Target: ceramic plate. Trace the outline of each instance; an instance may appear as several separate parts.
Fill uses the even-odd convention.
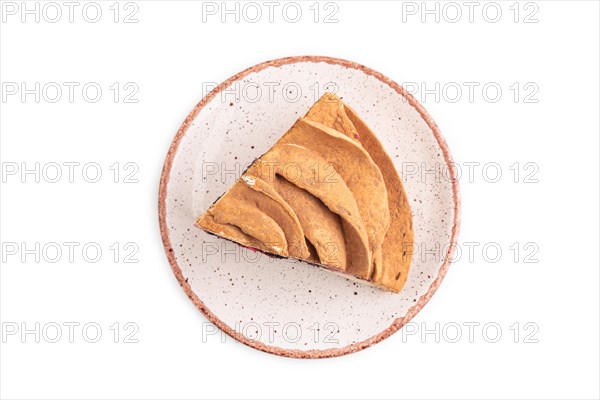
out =
[[[457,183],[451,166],[451,154],[436,125],[421,105],[397,84],[374,70],[352,62],[332,58],[307,56],[274,60],[250,68],[232,77],[211,91],[191,112],[174,138],[165,162],[160,184],[159,203],[160,228],[168,259],[180,284],[199,310],[213,323],[235,339],[258,349],[283,356],[317,358],[343,355],[369,347],[397,331],[421,310],[440,284],[448,268],[459,225],[459,200]],[[401,174],[412,210],[415,239],[415,252],[406,285],[400,294],[392,294],[301,262],[273,258],[207,234],[194,227],[195,219],[226,191],[252,162],[266,152],[325,91],[334,91],[361,116],[379,138]]]

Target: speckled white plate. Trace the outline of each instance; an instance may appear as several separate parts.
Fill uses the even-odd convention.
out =
[[[208,319],[235,339],[258,349],[280,355],[307,358],[338,356],[363,349],[382,340],[398,330],[421,309],[437,289],[447,270],[458,231],[460,208],[457,181],[451,168],[451,155],[436,125],[421,105],[399,85],[377,72],[358,64],[334,58],[305,56],[275,60],[252,67],[232,77],[217,87],[200,102],[188,116],[175,137],[167,155],[160,183],[159,212],[161,232],[168,259],[177,278],[187,294]],[[325,91],[334,91],[362,117],[376,134],[401,173],[412,209],[416,247],[408,279],[403,291],[398,294],[389,293],[298,261],[275,259],[212,236],[194,227],[195,219],[231,186],[253,160],[263,154]],[[421,171],[442,169],[440,176],[422,175]],[[431,249],[438,249],[437,256],[431,254]]]

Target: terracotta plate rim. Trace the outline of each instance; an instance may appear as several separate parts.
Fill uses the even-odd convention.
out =
[[[422,105],[400,85],[382,74],[363,65],[342,59],[323,56],[293,56],[263,62],[247,69],[229,78],[214,89],[200,101],[188,115],[177,132],[169,148],[164,164],[160,180],[158,202],[159,225],[164,248],[170,265],[179,283],[197,308],[214,324],[234,339],[256,349],[276,355],[297,358],[323,358],[341,356],[365,349],[385,339],[402,328],[407,323],[422,309],[439,287],[448,270],[454,252],[456,240],[459,231],[461,207],[458,180],[449,148],[438,127]],[[399,94],[406,98],[411,106],[416,109],[432,131],[441,149],[451,177],[454,207],[454,215],[449,248],[437,276],[427,291],[402,317],[398,317],[390,326],[378,334],[363,341],[342,347],[322,350],[294,350],[271,346],[255,340],[249,339],[237,332],[222,321],[213,313],[206,306],[193,290],[184,277],[175,257],[169,236],[166,218],[166,196],[173,160],[181,141],[187,130],[200,111],[219,93],[233,83],[252,73],[271,67],[278,67],[299,62],[326,63],[356,69],[374,77],[392,88]]]

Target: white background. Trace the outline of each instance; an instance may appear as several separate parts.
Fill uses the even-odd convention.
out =
[[[204,23],[202,2],[136,1],[138,23],[123,23],[124,7],[116,24],[110,2],[101,2],[102,17],[98,23],[85,22],[79,5],[70,24],[66,7],[59,2],[64,15],[58,23],[5,14],[0,30],[0,81],[21,83],[78,82],[73,104],[65,92],[57,103],[18,94],[1,99],[1,164],[5,174],[12,166],[72,162],[100,164],[103,175],[99,183],[87,183],[76,168],[73,184],[64,176],[57,184],[19,173],[3,177],[1,200],[3,259],[1,270],[1,312],[2,328],[0,388],[1,398],[157,398],[249,397],[552,398],[599,398],[599,351],[598,165],[599,127],[599,6],[597,2],[498,3],[503,13],[496,24],[485,20],[495,18],[492,8],[483,16],[481,2],[469,22],[468,7],[458,1],[463,18],[451,24],[456,12],[439,3],[440,21],[430,14],[422,24],[421,3],[337,1],[336,23],[324,23],[324,3],[316,24],[310,2],[300,3],[303,13],[299,23],[287,22],[277,7],[271,24],[262,1],[263,19],[256,23],[208,15]],[[470,344],[466,328],[457,344],[427,336],[398,334],[365,351],[335,359],[303,360],[279,358],[215,336],[202,341],[203,318],[179,287],[164,255],[158,227],[157,198],[159,177],[168,146],[183,119],[202,96],[202,83],[220,82],[239,71],[267,59],[308,54],[338,57],[365,64],[404,84],[463,86],[462,97],[454,103],[455,92],[418,96],[439,125],[463,174],[461,180],[463,253],[432,300],[414,320],[418,328],[450,323],[498,323],[503,337],[490,344],[479,328]],[[66,253],[57,263],[5,250],[8,242],[31,247],[54,242],[98,243],[104,253],[97,263],[86,262],[77,247],[73,263]],[[33,328],[36,324],[78,322],[72,344],[66,326],[58,343],[5,332],[15,326]],[[139,183],[113,183],[112,164],[137,163]],[[133,104],[123,102],[124,91],[115,104],[109,85],[131,82],[140,87]],[[101,100],[92,104],[81,97],[81,86],[96,81],[103,89]],[[98,343],[87,343],[80,328],[93,321],[104,330]],[[481,87],[491,82],[502,87],[502,96],[494,103],[482,95]],[[129,241],[139,245],[138,263],[125,263],[123,245]],[[498,163],[503,176],[495,183],[481,171],[485,163]],[[124,343],[124,323],[137,324],[136,343]],[[486,242],[503,249],[497,263],[481,251]],[[536,183],[525,183],[525,162],[537,165]],[[524,323],[540,328],[526,344]],[[472,102],[464,82],[478,82]],[[116,263],[110,246],[117,241],[122,246]],[[470,260],[465,242],[479,242]],[[480,163],[469,180],[465,164]],[[113,323],[120,323],[119,343],[114,343]],[[538,22],[524,23],[525,17],[533,11]],[[514,162],[522,170],[515,184]],[[533,248],[540,249],[530,260],[525,259]],[[515,344],[515,323],[521,324]],[[518,82],[519,94],[509,87]],[[519,254],[510,249],[518,241]]]

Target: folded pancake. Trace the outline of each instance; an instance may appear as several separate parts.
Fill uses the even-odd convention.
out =
[[[309,257],[309,252],[304,237],[304,233],[296,214],[289,205],[273,187],[259,178],[251,175],[247,173],[238,184],[235,185],[230,191],[232,195],[251,203],[250,205],[257,208],[270,217],[281,227],[285,237],[289,256],[301,259]]]
[[[414,249],[414,237],[412,221],[412,215],[407,196],[401,179],[391,159],[375,135],[366,124],[349,106],[344,104],[345,110],[347,115],[355,127],[362,145],[378,166],[383,176],[388,194],[387,198],[390,212],[390,225],[384,240],[382,248],[383,256],[383,268],[375,273],[374,281],[395,292],[399,292],[403,287],[407,279]]]
[[[347,253],[344,232],[340,216],[330,211],[324,203],[306,190],[302,189],[276,174],[274,181],[274,187],[281,195],[293,210],[298,210],[298,218],[308,244],[312,244],[315,249],[317,259],[321,264],[345,271],[347,263]]]
[[[227,201],[220,201],[217,207],[213,207],[210,212],[214,222],[221,225],[232,225],[237,227],[246,235],[253,237],[259,244],[259,248],[265,251],[274,252],[282,256],[288,256],[288,247],[284,232],[280,226],[270,217],[258,208],[250,201],[238,198],[233,195],[227,197]],[[203,217],[199,223],[202,223]]]
[[[379,169],[370,156],[359,143],[349,138],[343,134],[320,123],[301,118],[296,123],[278,143],[294,143],[305,147],[320,155],[333,166],[347,185],[355,199],[367,232],[371,254],[380,254],[384,238],[389,226],[389,212],[386,187],[383,178]],[[376,268],[380,269],[381,265],[374,266],[382,260],[375,260],[368,268],[367,276],[370,278]],[[325,171],[319,171],[324,175]]]
[[[334,93],[325,93],[305,115],[305,119],[320,123],[341,133],[353,139],[359,139],[358,133],[354,125],[345,112],[345,105]]]
[[[276,176],[280,176],[299,188],[317,198],[333,213],[340,217],[345,237],[344,243],[328,243],[329,247],[338,248],[344,246],[351,250],[347,252],[346,271],[351,274],[362,279],[368,279],[372,271],[372,261],[367,232],[353,193],[348,187],[345,180],[317,153],[301,145],[288,143],[279,143],[261,157],[248,169],[247,173],[255,174],[268,182],[274,182]],[[307,213],[302,209],[294,209],[299,213]]]
[[[391,160],[374,134],[355,112],[334,95],[327,93],[266,153],[254,162],[238,181],[198,219],[196,225],[209,232],[247,246],[280,256],[300,259],[368,281],[384,289],[399,293],[406,281],[411,260],[413,235],[411,214],[402,183]]]
[[[267,251],[262,242],[254,237],[247,234],[240,228],[238,226],[221,221],[220,223],[215,221],[213,214],[207,212],[197,221],[197,225],[209,232],[222,237],[233,238],[240,244],[244,246],[260,249]]]
[[[388,208],[390,212],[390,224],[381,248],[383,257],[382,268],[376,268],[373,278],[374,282],[379,282],[382,286],[390,288],[395,292],[399,292],[405,284],[412,259],[414,237],[412,223],[412,215],[402,181],[391,159],[373,132],[354,110],[333,93],[325,93],[306,114],[305,118],[321,123],[359,141],[362,147],[366,150],[381,172],[387,189]],[[379,255],[374,255],[376,261]],[[375,261],[376,266],[380,264]]]

